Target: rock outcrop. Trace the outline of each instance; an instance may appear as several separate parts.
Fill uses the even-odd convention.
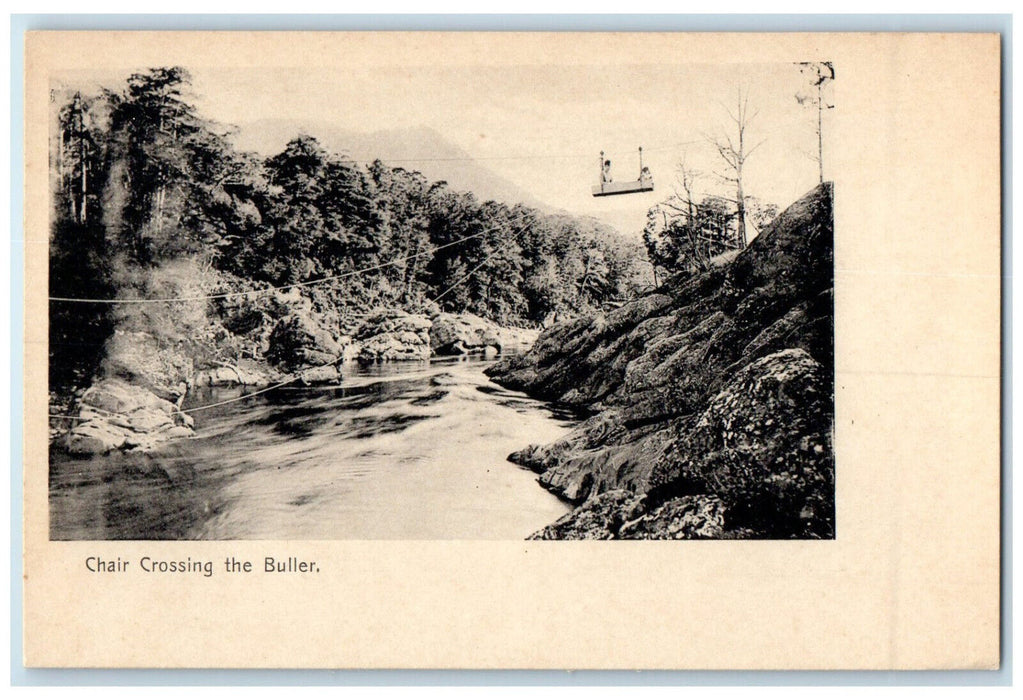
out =
[[[175,400],[185,392],[195,372],[195,360],[183,349],[162,344],[150,334],[143,332],[129,332],[116,330],[107,341],[104,351],[105,358],[99,372],[99,377],[116,377],[148,390],[165,399]]]
[[[397,310],[386,310],[376,312],[367,317],[356,332],[355,338],[360,344],[358,359],[364,363],[401,360],[429,360],[431,353],[430,329],[433,323],[425,316],[412,314]]]
[[[540,537],[834,537],[833,374],[833,252],[832,187],[826,182],[784,211],[741,254],[697,276],[672,278],[658,290],[606,314],[556,325],[543,333],[528,354],[506,359],[488,371],[496,382],[594,414],[562,440],[550,445],[530,446],[512,455],[511,459],[540,473],[540,483],[580,507],[572,514],[536,534]]]
[[[653,508],[649,506],[650,498],[626,490],[615,490],[602,493],[575,510],[530,537],[537,540],[584,539],[720,539],[725,537],[724,520],[725,506],[717,496],[691,495],[671,499]]]
[[[458,314],[446,313],[438,313],[431,318],[430,343],[434,354],[441,355],[489,354],[496,355],[514,348],[527,349],[537,339],[538,331],[520,328],[505,328],[483,318],[467,313]]]
[[[259,387],[266,386],[279,380],[281,375],[263,363],[243,358],[236,363],[221,363],[216,367],[197,372],[193,379],[193,386],[244,386]]]
[[[293,313],[277,323],[269,337],[267,354],[267,358],[283,371],[300,374],[306,383],[330,383],[340,380],[340,372],[337,366],[344,360],[344,347],[335,339],[331,333],[316,322],[310,315],[302,313]]]
[[[251,308],[232,299],[222,303],[231,328],[211,322],[198,336],[170,343],[143,332],[117,330],[107,342],[105,359],[93,383],[75,407],[70,400],[52,413],[74,415],[59,428],[51,428],[51,439],[64,438],[70,452],[90,455],[116,450],[149,450],[170,438],[192,436],[192,419],[177,409],[190,387],[231,386],[265,387],[292,377],[305,384],[333,384],[340,381],[343,364],[357,360],[364,363],[407,360],[428,360],[436,352],[496,354],[531,343],[537,332],[526,329],[505,329],[470,314],[435,314],[436,324],[424,316],[393,310],[378,311],[366,317],[353,336],[338,336],[330,315],[315,311],[310,302],[297,295],[277,294]],[[276,323],[271,322],[274,313],[282,314]]]
[[[193,418],[178,410],[177,406],[146,389],[118,378],[101,380],[88,389],[79,401],[78,422],[68,435],[68,450],[74,454],[100,454],[116,450],[134,450],[147,451],[160,444],[172,439],[192,436]]]
[[[279,321],[274,328],[270,336],[267,357],[271,362],[289,369],[299,369],[305,367],[317,366],[336,361],[341,357],[342,349],[330,332],[320,326],[308,315],[295,313]]]

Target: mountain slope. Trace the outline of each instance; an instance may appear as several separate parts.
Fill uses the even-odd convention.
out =
[[[480,201],[493,200],[512,205],[519,203],[547,210],[551,208],[510,181],[488,169],[463,149],[448,141],[436,131],[427,127],[375,131],[368,133],[339,128],[326,123],[301,123],[296,121],[267,119],[244,124],[234,140],[240,149],[270,155],[280,152],[290,139],[301,133],[314,136],[330,151],[345,154],[360,162],[369,162],[378,158],[390,166],[419,171],[431,181],[445,180],[456,190],[473,192]]]
[[[663,287],[608,314],[557,325],[542,335],[530,353],[492,367],[489,374],[499,383],[594,413],[565,439],[550,445],[527,447],[510,458],[538,472],[542,485],[582,507],[536,536],[545,538],[610,537],[834,537],[833,377],[833,252],[832,187],[829,182],[816,188],[777,217],[749,247],[731,261],[695,277],[670,279]]]

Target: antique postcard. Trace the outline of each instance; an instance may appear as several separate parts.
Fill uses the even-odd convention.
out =
[[[900,34],[30,32],[25,41],[25,665],[47,667],[790,669],[997,668],[999,662],[1000,354],[1000,43],[997,34]]]

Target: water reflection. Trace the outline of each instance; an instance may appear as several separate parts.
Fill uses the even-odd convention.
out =
[[[173,443],[151,455],[119,454],[80,459],[52,450],[50,476],[51,538],[56,539],[145,539],[522,538],[566,513],[567,507],[537,485],[534,475],[507,462],[505,455],[532,442],[549,442],[566,433],[576,417],[490,383],[482,373],[487,361],[441,361],[370,366],[349,374],[337,387],[285,387],[195,414],[197,438]],[[243,389],[206,389],[191,395],[186,406],[200,406],[243,395]]]

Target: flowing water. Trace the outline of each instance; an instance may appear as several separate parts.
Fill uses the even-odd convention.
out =
[[[491,383],[483,373],[488,361],[444,360],[380,365],[348,372],[340,385],[332,387],[286,387],[195,414],[196,438],[172,443],[149,455],[125,453],[74,459],[56,449],[51,451],[50,480],[51,538],[65,540],[128,539],[522,539],[568,512],[568,507],[537,484],[534,474],[505,460],[508,454],[529,444],[549,442],[565,435],[577,419],[545,404]],[[209,389],[190,396],[185,409],[243,395],[243,389]]]

